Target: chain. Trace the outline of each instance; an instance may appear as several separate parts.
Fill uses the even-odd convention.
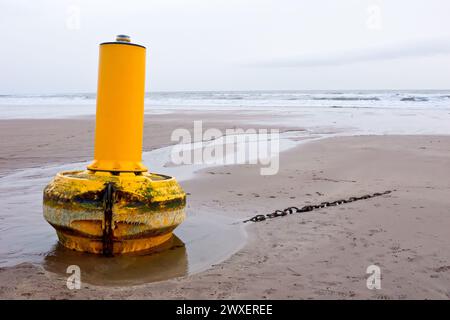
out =
[[[249,222],[259,222],[278,217],[285,216],[290,214],[297,213],[309,212],[318,209],[340,205],[357,201],[364,200],[385,195],[392,193],[392,192],[396,190],[387,190],[387,191],[368,194],[358,197],[352,197],[345,199],[338,200],[329,202],[330,201],[323,202],[319,204],[315,205],[307,205],[300,208],[293,206],[287,208],[283,210],[277,210],[271,213],[263,215],[263,214],[256,215],[253,217],[243,221],[244,223]]]

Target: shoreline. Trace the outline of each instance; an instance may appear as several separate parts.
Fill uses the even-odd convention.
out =
[[[57,299],[124,298],[166,298],[295,299],[319,298],[334,299],[370,298],[379,299],[446,299],[450,298],[450,254],[447,249],[450,243],[446,226],[450,223],[448,193],[450,189],[450,137],[427,135],[398,136],[359,136],[330,138],[303,144],[280,154],[280,173],[274,176],[259,176],[259,166],[245,165],[222,166],[200,170],[195,178],[181,183],[186,192],[190,193],[188,210],[222,214],[235,219],[244,219],[256,214],[262,214],[293,205],[298,206],[393,189],[398,190],[390,195],[311,212],[273,219],[269,222],[252,223],[245,226],[248,236],[246,245],[231,257],[203,272],[165,281],[126,287],[104,287],[84,284],[80,291],[70,291],[65,286],[66,279],[29,263],[0,269],[0,298],[53,298]],[[46,122],[28,129],[25,121],[23,130],[14,142],[11,138],[1,143],[15,144],[16,162],[12,163],[10,169],[25,164],[39,165],[46,161],[63,162],[72,157],[90,160],[92,132],[85,131],[94,122],[81,125],[75,120],[69,128],[67,120],[49,129]],[[163,123],[158,126],[146,118],[145,148],[154,148],[168,139],[171,128]],[[365,285],[367,267],[371,264],[380,264],[383,276],[382,290],[368,290]],[[170,125],[191,124],[190,119],[166,118]],[[220,123],[209,123],[225,129],[235,118],[230,116]],[[37,140],[56,141],[53,145],[39,148],[35,145]],[[80,152],[57,157],[74,147],[79,147]],[[36,137],[36,130],[41,130],[41,135]]]
[[[95,116],[83,118],[55,119],[8,119],[0,120],[0,136],[4,137],[0,142],[0,177],[19,169],[39,167],[43,164],[60,165],[70,163],[88,161],[92,160],[94,152]],[[237,123],[242,129],[253,128],[274,128],[282,130],[305,130],[301,127],[280,125],[274,124],[270,125],[258,124],[259,119],[268,120],[272,116],[262,115],[258,116],[256,121],[254,115],[243,116],[220,112],[194,112],[196,113],[177,114],[145,115],[144,122],[143,153],[174,144],[170,139],[170,133],[177,128],[185,128],[192,132],[194,120],[203,120],[203,129],[216,128],[223,131],[228,128],[233,128]]]
[[[0,136],[4,137],[0,142],[0,178],[19,170],[40,167],[44,165],[61,165],[93,160],[94,148],[95,116],[84,116],[61,119],[0,119]],[[221,111],[214,111],[206,112],[197,111],[191,112],[150,115],[145,115],[144,122],[143,153],[176,144],[178,142],[170,141],[170,133],[177,128],[186,128],[192,133],[193,121],[202,119],[203,123],[203,129],[216,128],[222,131],[237,126],[245,130],[249,128],[260,129],[280,129],[280,133],[294,131],[303,131],[308,132],[312,135],[325,135],[321,139],[333,138],[333,134],[342,137],[365,136],[439,136],[446,137],[450,135],[441,133],[437,134],[430,133],[380,134],[346,131],[342,129],[331,127],[319,127],[312,131],[301,126],[291,125],[285,125],[286,116],[279,116],[279,121],[273,121],[273,115],[259,114],[234,115]]]

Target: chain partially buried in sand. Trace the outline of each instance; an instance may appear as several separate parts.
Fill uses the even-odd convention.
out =
[[[271,213],[263,215],[262,214],[256,215],[253,217],[243,221],[244,223],[249,222],[259,222],[274,218],[291,214],[296,213],[309,212],[318,209],[339,205],[372,198],[389,194],[396,190],[388,190],[383,192],[377,192],[372,194],[368,194],[358,197],[351,197],[347,199],[343,199],[329,202],[330,201],[323,202],[319,204],[315,205],[307,205],[300,208],[293,206],[287,208],[283,210],[277,210]]]

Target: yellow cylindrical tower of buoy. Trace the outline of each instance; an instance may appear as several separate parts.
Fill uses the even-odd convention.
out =
[[[145,65],[146,47],[124,41],[102,43],[100,46],[96,122],[94,162],[87,167],[92,170],[131,172],[141,172],[147,170],[141,162],[143,127],[145,80]],[[124,35],[117,38],[122,40]]]
[[[172,232],[185,218],[186,195],[175,179],[168,176],[149,172],[141,162],[143,127],[145,83],[145,47],[131,43],[128,36],[119,35],[114,42],[101,43],[100,49],[95,144],[94,161],[83,171],[72,171],[60,172],[45,188],[43,194],[43,207],[44,217],[56,230],[60,243],[68,248],[79,251],[109,255],[145,251],[158,246],[172,239]]]

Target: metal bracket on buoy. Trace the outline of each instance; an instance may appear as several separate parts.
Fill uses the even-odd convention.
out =
[[[112,210],[113,204],[113,198],[114,188],[112,183],[107,183],[104,193],[104,217],[103,240],[103,255],[108,256],[113,256],[113,233],[112,229],[113,219],[112,220],[113,214]]]

